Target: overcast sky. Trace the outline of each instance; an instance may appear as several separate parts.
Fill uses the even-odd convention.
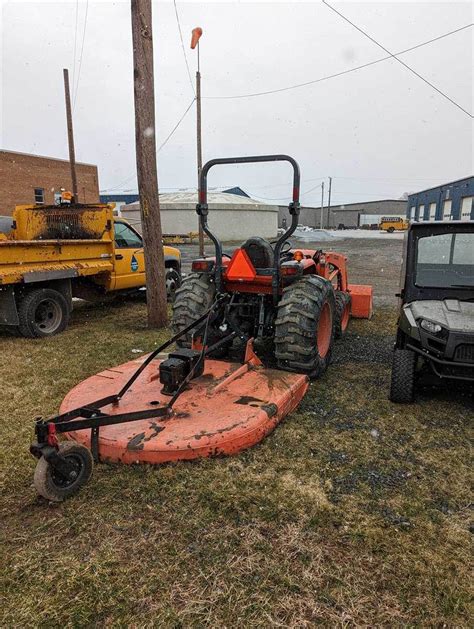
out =
[[[201,67],[203,86],[203,161],[216,157],[285,152],[295,157],[301,166],[304,205],[319,205],[321,195],[319,178],[333,176],[333,203],[400,197],[406,191],[415,191],[473,174],[473,120],[393,59],[329,80],[280,93],[240,99],[215,99],[211,96],[231,96],[271,90],[317,79],[387,56],[381,49],[320,2],[216,2],[181,2],[177,3],[186,52],[193,78],[196,67],[196,53],[189,49],[191,28],[200,25],[204,32],[201,42]],[[67,66],[78,87],[73,92],[76,160],[98,164],[100,189],[136,190],[131,26],[129,2],[92,1],[48,2],[1,1],[1,148],[62,158],[68,157],[63,87],[62,68]],[[342,2],[333,5],[394,54],[473,22],[472,3],[408,2]],[[157,146],[162,143],[193,99],[172,2],[153,2]],[[473,108],[473,27],[407,53],[399,57],[472,114]],[[162,191],[196,186],[195,109],[194,105],[158,157],[159,186]],[[291,174],[284,164],[216,168],[209,177],[209,186],[239,185],[253,196],[288,201]]]

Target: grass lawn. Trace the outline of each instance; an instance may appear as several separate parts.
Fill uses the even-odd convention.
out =
[[[236,457],[157,467],[98,465],[90,483],[77,496],[57,506],[38,498],[31,485],[35,461],[28,453],[34,416],[54,413],[67,391],[86,376],[136,357],[132,349],[152,350],[169,332],[147,331],[143,303],[119,303],[102,307],[82,306],[74,314],[70,329],[53,339],[32,341],[1,334],[1,487],[0,510],[2,542],[0,627],[49,626],[241,626],[382,625],[469,626],[469,457],[468,422],[473,416],[472,398],[443,389],[424,391],[416,405],[396,407],[387,400],[390,352],[396,312],[380,309],[372,321],[352,322],[349,336],[338,345],[333,365],[323,380],[313,383],[301,406],[260,445]]]

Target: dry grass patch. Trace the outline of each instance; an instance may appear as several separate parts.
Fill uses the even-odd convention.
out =
[[[144,305],[119,303],[100,308],[82,307],[74,313],[71,329],[49,341],[30,341],[0,335],[4,359],[0,367],[2,386],[2,486],[0,515],[7,543],[2,545],[2,626],[211,626],[414,625],[469,626],[469,455],[468,428],[473,400],[442,389],[425,391],[416,405],[400,408],[388,402],[389,361],[395,312],[381,309],[372,322],[353,322],[350,335],[339,345],[332,368],[321,382],[313,383],[300,408],[260,445],[235,457],[157,467],[98,465],[91,483],[78,495],[62,505],[50,505],[36,497],[30,485],[35,462],[28,453],[33,416],[55,412],[66,392],[80,380],[104,368],[133,358],[132,348],[148,351],[165,339],[167,333],[146,330]]]

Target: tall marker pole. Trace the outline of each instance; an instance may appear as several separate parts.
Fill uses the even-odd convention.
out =
[[[323,229],[323,222],[324,202],[324,180],[321,184],[321,210],[320,225],[320,229]]]
[[[68,70],[63,68],[63,73],[65,93],[67,124],[69,154],[69,158],[71,173],[73,203],[78,203],[78,193],[76,171],[74,140],[71,103],[70,95],[69,78]]]
[[[154,85],[152,22],[152,0],[131,0],[131,7],[134,77],[135,127],[137,174],[144,247],[144,255],[146,274],[148,326],[153,327],[161,327],[167,324],[167,304],[165,271],[160,214],[156,157],[156,139]]]
[[[201,84],[200,59],[199,40],[202,34],[202,30],[200,27],[196,27],[192,32],[191,49],[197,48],[197,60],[198,60],[196,76],[196,97],[197,143],[197,159],[198,181],[198,189],[202,167],[202,142],[201,119]],[[204,236],[200,220],[198,221],[199,241],[199,254],[202,258],[204,254]]]

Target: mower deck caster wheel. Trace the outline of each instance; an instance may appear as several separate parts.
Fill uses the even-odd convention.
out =
[[[93,459],[90,450],[86,447],[74,442],[71,441],[67,442],[63,442],[59,444],[59,454],[69,461],[74,467],[74,471],[70,478],[67,479],[63,476],[43,457],[40,458],[37,464],[34,475],[34,485],[37,493],[46,499],[55,502],[60,502],[78,492],[82,486],[86,484],[92,475],[93,467]]]

